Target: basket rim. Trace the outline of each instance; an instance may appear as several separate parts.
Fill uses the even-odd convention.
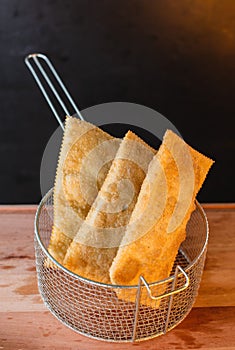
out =
[[[90,284],[102,287],[120,289],[138,289],[139,285],[119,285],[104,283],[92,280],[79,275],[69,270],[57,261],[48,251],[41,239],[38,226],[40,214],[43,206],[48,198],[53,194],[53,186],[42,198],[37,208],[35,216],[34,225],[34,229],[35,237],[38,243],[45,254],[51,261],[54,264],[60,269],[67,274],[68,274],[74,278]],[[193,265],[197,263],[197,262],[201,257],[204,253],[207,247],[209,236],[209,225],[207,217],[205,211],[197,200],[195,200],[196,206],[203,218],[205,224],[206,234],[206,238],[202,248],[200,252],[184,270],[186,272],[191,269]],[[171,274],[171,276],[161,280],[148,283],[149,287],[159,286],[160,285],[174,280],[175,276]]]

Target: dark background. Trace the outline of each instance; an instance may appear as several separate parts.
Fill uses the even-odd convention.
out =
[[[124,101],[142,104],[157,110],[174,124],[188,143],[216,161],[198,197],[201,202],[234,202],[234,154],[235,148],[234,135],[235,99],[235,1],[231,0],[146,0],[80,0],[74,1],[54,0],[0,0],[0,104],[1,108],[0,127],[0,203],[37,203],[41,198],[39,182],[40,163],[46,143],[57,126],[57,123],[23,62],[25,55],[34,52],[43,52],[49,56],[81,109],[97,104],[115,101]]]

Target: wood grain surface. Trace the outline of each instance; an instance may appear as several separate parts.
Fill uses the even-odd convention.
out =
[[[0,284],[0,349],[91,349],[131,349],[134,345],[140,349],[200,349],[207,350],[218,349],[222,350],[235,349],[235,237],[235,204],[204,204],[210,227],[210,236],[207,257],[199,294],[192,310],[183,322],[165,335],[151,340],[132,345],[123,343],[114,344],[90,339],[76,333],[65,326],[54,317],[43,304],[38,292],[35,267],[33,238],[34,234],[33,224],[36,206],[0,206],[0,271],[1,275]]]

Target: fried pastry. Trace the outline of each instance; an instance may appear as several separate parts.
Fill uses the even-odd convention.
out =
[[[138,285],[140,274],[144,277],[148,283],[159,281],[167,278],[170,274],[180,245],[186,237],[186,226],[192,212],[195,208],[195,198],[204,181],[213,161],[196,151],[185,143],[181,138],[171,131],[168,130],[165,134],[159,150],[150,163],[146,177],[143,182],[137,202],[132,214],[116,256],[113,261],[110,271],[110,278],[112,283],[118,285]],[[152,302],[148,296],[145,288],[143,289],[141,303],[157,307],[159,303]],[[128,294],[128,301],[135,301],[136,295],[135,291]],[[126,299],[127,295],[117,288],[117,296]]]
[[[90,123],[71,117],[66,117],[65,129],[58,163],[54,189],[54,223],[48,250],[53,257],[60,263],[62,263],[66,252],[71,242],[88,213],[92,204],[95,199],[104,180],[119,146],[120,140],[113,137]]]
[[[109,269],[116,254],[119,245],[124,233],[130,217],[136,203],[141,186],[146,174],[149,163],[154,155],[155,151],[136,135],[129,131],[125,136],[121,143],[115,158],[111,166],[107,176],[88,214],[86,219],[75,236],[66,254],[63,264],[70,270],[82,276],[99,282],[110,283],[109,273]]]

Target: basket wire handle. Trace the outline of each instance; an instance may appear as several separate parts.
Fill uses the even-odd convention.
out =
[[[172,288],[170,292],[164,293],[157,296],[153,296],[149,285],[143,276],[139,276],[139,281],[137,293],[136,298],[136,303],[135,316],[133,329],[132,342],[136,341],[136,336],[138,320],[139,311],[141,295],[142,287],[144,285],[150,298],[153,300],[157,300],[170,296],[165,326],[164,333],[166,333],[169,321],[173,298],[173,294],[174,295],[184,290],[189,286],[190,280],[188,276],[181,266],[177,265],[175,271],[172,286]],[[185,281],[184,285],[176,289],[175,289],[178,277],[179,272],[183,274]]]
[[[63,91],[66,97],[70,103],[78,117],[82,120],[84,120],[82,115],[61,79],[50,61],[46,55],[39,53],[33,53],[25,57],[25,63],[29,69],[38,85],[48,104],[60,125],[64,131],[64,126],[62,121],[56,109],[44,87],[40,79],[31,62],[32,61],[34,62],[42,76],[45,80],[51,90],[62,108],[67,116],[71,115],[63,101],[46,72],[39,60],[40,59],[46,62],[47,66],[54,76],[59,85]]]

